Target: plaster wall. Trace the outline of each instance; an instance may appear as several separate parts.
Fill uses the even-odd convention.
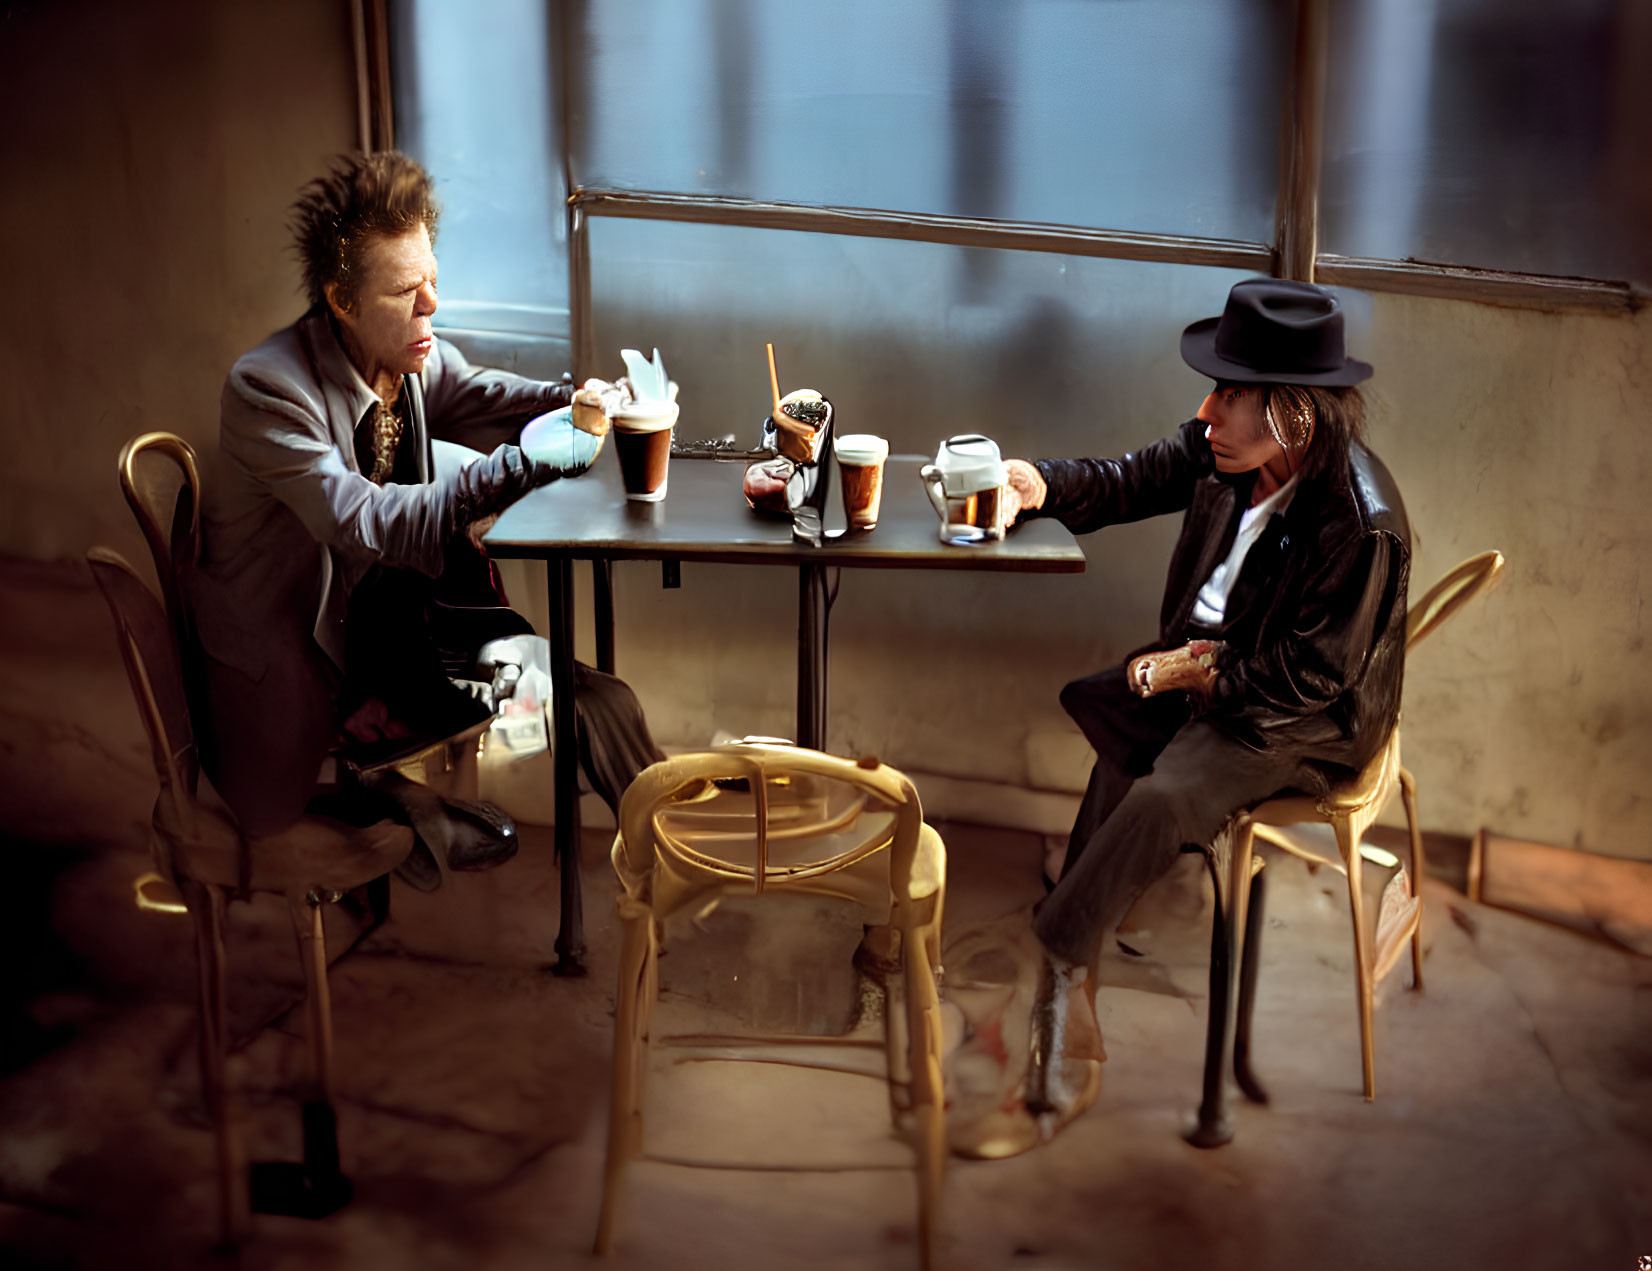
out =
[[[1373,361],[1382,372],[1384,452],[1407,498],[1416,534],[1413,597],[1458,560],[1491,546],[1503,551],[1509,564],[1501,587],[1420,646],[1408,660],[1404,726],[1406,761],[1420,780],[1423,820],[1430,826],[1467,833],[1482,825],[1533,839],[1652,859],[1652,676],[1646,664],[1652,582],[1652,311],[1628,318],[1546,314],[1408,297],[1377,296],[1372,315]]]
[[[0,552],[72,560],[93,543],[111,543],[139,562],[145,553],[116,490],[113,459],[124,439],[145,428],[172,428],[204,451],[215,444],[219,385],[233,359],[303,307],[283,223],[294,190],[355,138],[349,10],[336,0],[296,0],[280,7],[184,0],[159,6],[67,0],[9,7],[0,42],[0,104],[6,108],[0,211],[9,285],[0,350],[0,421],[8,457],[0,475]],[[1356,346],[1380,368],[1372,436],[1405,491],[1417,535],[1414,596],[1459,558],[1494,545],[1510,560],[1504,587],[1420,649],[1408,669],[1406,757],[1421,783],[1428,826],[1466,834],[1479,827],[1652,859],[1652,803],[1643,778],[1652,755],[1652,680],[1642,668],[1652,435],[1645,403],[1652,373],[1652,319],[1553,315],[1379,294],[1370,298]],[[1081,788],[1088,755],[1054,702],[1060,683],[1115,659],[1151,633],[1173,524],[1113,528],[1085,541],[1091,564],[1083,579],[846,575],[833,621],[831,745],[928,771],[1043,788]],[[681,590],[662,591],[657,566],[619,566],[620,669],[638,688],[663,742],[698,745],[714,731],[790,733],[796,589],[784,571],[685,566]],[[782,347],[808,348],[846,419],[912,410],[908,352],[886,338],[860,343],[847,320],[838,331],[802,331]],[[1168,426],[1187,415],[1202,388],[1157,330],[1134,337],[1127,322],[1106,357],[1148,388],[1140,415]],[[1139,422],[1098,439],[1081,414],[1042,418],[1036,439],[1000,433],[1020,453],[1070,453],[1143,441]],[[744,349],[711,330],[678,362],[686,402],[711,403]],[[992,420],[1012,395],[1013,348],[978,359],[982,383],[965,396]],[[636,314],[598,311],[603,343],[651,345]],[[1177,277],[1176,312],[1202,315],[1224,289]],[[756,422],[725,394],[704,433]],[[519,594],[544,617],[542,581],[518,570]],[[690,347],[689,332],[665,332],[660,347]],[[1095,363],[1093,350],[1075,349],[1062,364]],[[948,338],[971,338],[957,317]]]
[[[341,0],[291,0],[278,6],[242,0],[183,0],[138,4],[114,0],[6,4],[0,33],[0,242],[5,243],[6,291],[0,352],[0,419],[7,455],[0,477],[0,550],[33,557],[78,557],[93,543],[111,544],[139,563],[146,554],[117,488],[114,459],[125,440],[144,429],[169,429],[202,449],[216,444],[219,390],[234,358],[303,310],[298,271],[286,248],[284,217],[298,187],[323,167],[328,156],[356,145],[354,70],[349,9]]]

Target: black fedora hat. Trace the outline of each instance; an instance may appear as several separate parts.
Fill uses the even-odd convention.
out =
[[[1372,376],[1371,365],[1345,356],[1343,315],[1338,300],[1329,292],[1311,283],[1258,277],[1234,284],[1221,316],[1193,323],[1184,330],[1181,343],[1182,358],[1191,368],[1214,379],[1242,383],[1281,383],[1335,387],[1351,386]]]

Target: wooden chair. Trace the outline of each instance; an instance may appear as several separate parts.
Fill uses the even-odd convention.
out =
[[[331,1018],[321,906],[386,873],[405,857],[413,845],[410,829],[387,821],[360,829],[318,817],[306,817],[279,834],[253,839],[242,835],[229,812],[201,798],[195,744],[177,646],[164,607],[124,559],[108,549],[93,548],[87,559],[112,615],[125,668],[150,744],[160,790],[151,821],[155,874],[165,889],[180,897],[194,922],[199,983],[200,1059],[204,1093],[216,1141],[221,1240],[231,1245],[243,1239],[248,1229],[249,1185],[224,1065],[225,967],[223,929],[226,893],[271,892],[284,896],[299,944],[307,987],[312,1073],[304,1105],[306,1160],[303,1166],[261,1166],[253,1186],[260,1210],[318,1216],[348,1201],[351,1187],[338,1169],[331,1094]]]
[[[121,487],[149,547],[178,647],[187,690],[194,701],[197,650],[195,636],[182,600],[183,581],[200,560],[200,481],[193,447],[173,433],[158,431],[137,435],[125,444],[117,461]],[[390,768],[449,797],[474,800],[478,797],[480,746],[491,721],[484,720],[460,732],[361,768],[366,774]],[[375,896],[375,911],[388,899],[383,893]]]
[[[1197,1123],[1185,1137],[1199,1147],[1219,1146],[1233,1137],[1225,1108],[1224,1059],[1231,1044],[1236,1079],[1250,1100],[1265,1103],[1266,1094],[1249,1066],[1250,1033],[1264,894],[1261,858],[1253,855],[1254,839],[1258,837],[1312,863],[1328,865],[1346,875],[1351,907],[1365,1100],[1374,1100],[1373,1002],[1375,985],[1394,966],[1409,940],[1415,991],[1422,988],[1422,910],[1419,892],[1425,861],[1413,776],[1401,763],[1400,732],[1397,724],[1378,753],[1361,771],[1320,798],[1297,796],[1269,800],[1239,814],[1210,857],[1217,900],[1212,950],[1210,1004],[1203,1096]],[[1402,796],[1410,835],[1410,873],[1402,867],[1384,889],[1374,935],[1368,935],[1361,876],[1362,838],[1397,788]],[[1407,614],[1406,654],[1469,601],[1498,582],[1505,564],[1501,553],[1488,550],[1450,569]],[[1329,859],[1301,847],[1279,828],[1309,822],[1329,824],[1335,833],[1340,859]],[[1237,989],[1238,1021],[1235,1030],[1231,1005]]]
[[[607,1254],[614,1240],[627,1164],[643,1152],[642,1094],[651,1046],[650,1017],[658,987],[656,965],[665,918],[682,909],[698,911],[717,896],[810,893],[854,901],[894,932],[903,972],[904,1009],[886,1011],[884,1044],[895,1124],[908,1130],[917,1157],[919,1250],[923,1267],[930,1267],[946,1150],[941,1065],[942,1030],[937,988],[940,926],[944,901],[945,849],[938,835],[923,820],[917,793],[902,774],[874,760],[855,762],[783,744],[743,743],[668,759],[641,772],[623,797],[612,858],[623,888],[619,903],[623,929],[617,997],[609,1128],[602,1209],[594,1248]],[[797,1038],[739,1038],[739,1043],[797,1043]],[[714,1044],[706,1039],[666,1039],[667,1043]]]

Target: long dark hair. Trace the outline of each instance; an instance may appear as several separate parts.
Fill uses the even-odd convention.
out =
[[[1309,386],[1269,384],[1263,386],[1262,407],[1270,428],[1284,445],[1298,475],[1307,480],[1345,467],[1351,447],[1365,442],[1366,402],[1359,386],[1331,388]],[[1312,410],[1312,430],[1306,453],[1298,460],[1286,439],[1290,432],[1289,420],[1300,417],[1304,404]]]

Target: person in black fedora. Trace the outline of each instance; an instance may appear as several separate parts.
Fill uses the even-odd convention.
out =
[[[1168,513],[1183,513],[1182,531],[1171,558],[1156,638],[1121,664],[1066,685],[1059,700],[1095,748],[1096,762],[1059,870],[1045,870],[1050,893],[1033,914],[1032,927],[1043,956],[1033,1002],[1024,1090],[1027,1121],[1047,1134],[1087,1106],[1099,1089],[1100,1036],[1094,1017],[1095,972],[1102,947],[1140,893],[1170,868],[1184,844],[1208,845],[1236,810],[1288,789],[1315,795],[1372,758],[1396,720],[1401,695],[1410,528],[1388,469],[1364,445],[1362,383],[1373,368],[1345,355],[1342,310],[1333,294],[1309,283],[1255,278],[1233,286],[1222,315],[1187,326],[1180,345],[1185,362],[1216,382],[1195,416],[1171,435],[1117,458],[1010,460],[1010,479],[1021,517],[1054,516],[1076,534]]]

